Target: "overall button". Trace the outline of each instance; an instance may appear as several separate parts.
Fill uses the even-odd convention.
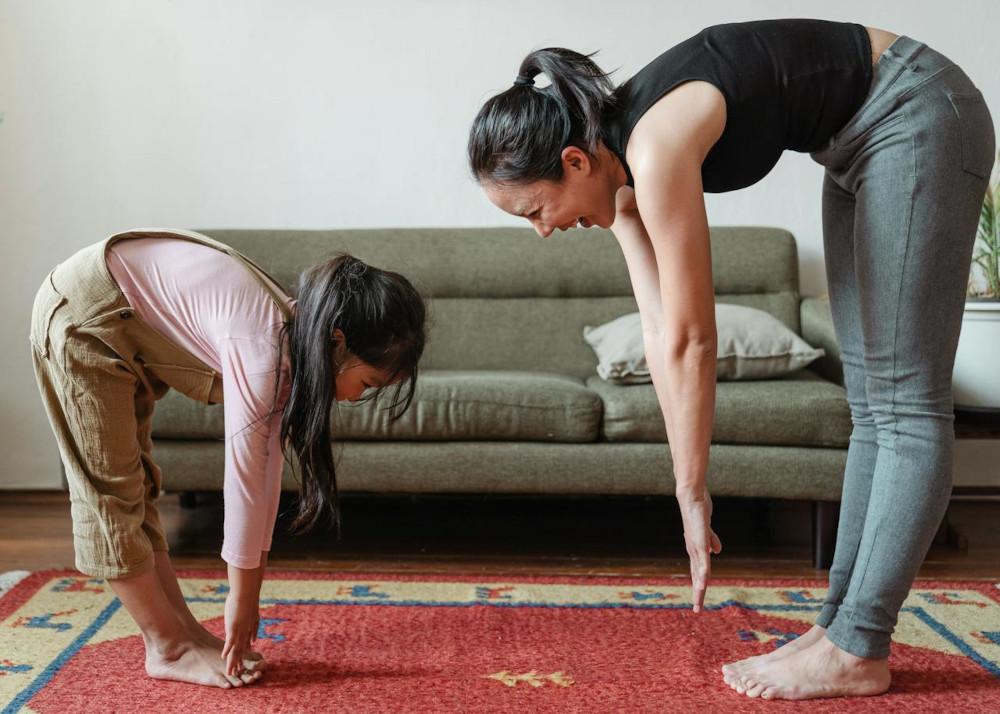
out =
[[[119,313],[120,318],[123,319],[128,319],[132,316],[131,312],[127,311],[128,310],[124,310]]]

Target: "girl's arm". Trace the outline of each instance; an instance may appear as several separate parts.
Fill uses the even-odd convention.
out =
[[[226,470],[224,486],[225,512],[223,558],[227,561],[230,588],[225,610],[226,643],[223,650],[229,672],[238,675],[243,653],[255,638],[259,627],[259,596],[280,496],[280,480],[283,461],[280,446],[280,413],[273,414],[275,389],[274,348],[260,341],[237,338],[226,338],[219,341],[220,361],[223,367],[223,386],[226,429]]]
[[[226,602],[225,615],[226,639],[222,654],[227,661],[227,673],[234,676],[239,676],[242,666],[242,655],[256,639],[259,628],[259,607],[260,591],[267,563],[268,554],[265,550],[261,554],[260,566],[251,570],[228,565],[228,574],[230,589]]]

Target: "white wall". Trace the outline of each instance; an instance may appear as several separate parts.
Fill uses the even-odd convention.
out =
[[[466,173],[464,150],[468,126],[482,101],[509,85],[524,54],[540,46],[560,45],[586,51],[601,49],[599,61],[622,81],[662,51],[705,26],[728,21],[794,16],[856,21],[922,39],[964,66],[999,114],[1000,3],[984,0],[943,3],[919,0],[704,2],[546,0],[487,3],[458,0],[281,1],[239,0],[89,0],[0,0],[0,335],[0,488],[39,488],[59,485],[57,455],[34,384],[26,335],[33,293],[48,270],[75,250],[116,231],[137,226],[274,227],[490,226],[517,223],[488,203]],[[823,293],[820,205],[821,169],[804,156],[788,154],[768,178],[748,190],[707,199],[713,224],[764,224],[787,227],[799,238],[804,294]]]

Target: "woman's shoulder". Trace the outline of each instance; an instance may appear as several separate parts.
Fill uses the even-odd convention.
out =
[[[696,154],[703,159],[722,135],[726,125],[727,109],[725,97],[718,88],[706,81],[690,81],[682,84],[665,94],[652,105],[636,123],[631,134],[626,152],[629,157],[629,163],[635,168],[642,162],[633,160],[648,151],[655,152],[657,157],[668,157],[671,153]]]

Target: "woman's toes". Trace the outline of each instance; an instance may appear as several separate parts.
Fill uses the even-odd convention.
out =
[[[747,682],[746,695],[751,698],[758,698],[763,690],[765,689],[765,685],[752,680]]]

